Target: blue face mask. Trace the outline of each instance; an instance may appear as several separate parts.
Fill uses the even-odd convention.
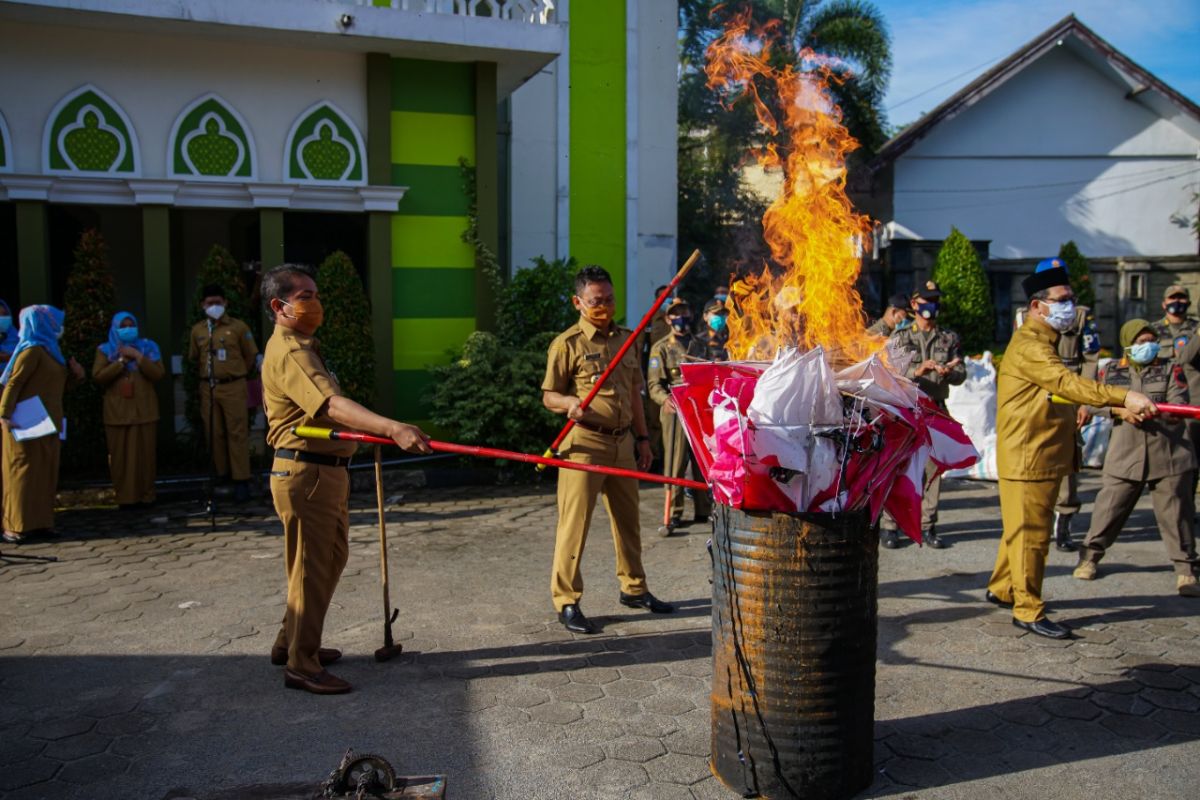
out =
[[[1046,318],[1046,323],[1055,330],[1061,333],[1071,328],[1075,321],[1075,305],[1072,299],[1059,302],[1048,302],[1049,313]]]
[[[727,301],[727,294],[721,293],[719,294],[715,294],[713,299],[717,300],[723,304]]]
[[[138,329],[135,325],[134,327],[126,327],[118,328],[117,333],[118,338],[123,342],[128,343],[135,341],[139,338],[139,333]]]
[[[902,331],[907,329],[911,327],[913,323],[911,318],[905,317],[896,324],[895,331]]]
[[[1166,306],[1167,313],[1180,317],[1185,316],[1189,307],[1190,303],[1186,301],[1173,301]]]
[[[1135,344],[1126,349],[1126,353],[1130,361],[1136,364],[1143,365],[1148,364],[1156,358],[1159,352],[1159,343],[1154,341]]]
[[[10,330],[12,323],[12,319],[11,315],[0,315],[0,334],[5,334]]]
[[[939,310],[939,303],[922,303],[918,304],[917,311],[920,316],[927,320],[932,320],[936,318]]]
[[[722,332],[726,327],[726,317],[721,314],[715,314],[708,320],[709,327],[715,332]]]
[[[679,332],[685,332],[690,330],[692,320],[691,317],[677,317],[670,321],[674,329]]]

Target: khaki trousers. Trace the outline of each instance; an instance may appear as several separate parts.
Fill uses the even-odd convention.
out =
[[[250,479],[250,468],[248,444],[248,429],[247,390],[245,378],[227,383],[216,385],[214,406],[215,426],[211,435],[213,461],[217,475],[222,478],[229,477],[237,481]],[[206,443],[210,440],[209,397],[209,387],[206,381],[201,377],[200,390],[200,409],[205,429]]]
[[[1150,489],[1157,527],[1168,556],[1178,575],[1192,575],[1197,558],[1195,550],[1193,524],[1195,508],[1192,486],[1193,470],[1188,472],[1149,481],[1131,481],[1107,475],[1103,476],[1102,486],[1096,498],[1090,526],[1082,546],[1081,559],[1098,564],[1117,539],[1143,491],[1148,485]]]
[[[130,425],[105,425],[109,456],[110,471],[118,505],[154,502],[155,497],[156,457],[156,422]]]
[[[602,494],[611,525],[616,561],[616,572],[622,592],[633,595],[644,594],[647,589],[641,554],[638,484],[634,479],[564,469],[559,471],[557,489],[558,517],[551,581],[551,593],[556,610],[561,611],[564,606],[578,603],[583,593],[581,562],[597,494]],[[562,454],[566,460],[632,469],[636,468],[633,437],[627,434],[619,439],[576,428],[572,430]]]
[[[275,646],[288,648],[288,668],[315,676],[322,671],[318,656],[326,613],[348,557],[348,513],[349,475],[347,469],[277,458],[273,462],[270,484],[275,507],[283,526],[287,583],[287,607]]]
[[[1032,622],[1045,617],[1045,605],[1042,599],[1042,587],[1052,528],[1053,508],[1062,478],[1037,481],[1022,481],[1000,478],[999,491],[1003,531],[992,576],[987,588],[1001,600],[1013,603],[1013,617],[1024,622]]]
[[[1062,480],[1054,509],[1056,513],[1064,515],[1072,515],[1079,512],[1082,504],[1078,494],[1078,473],[1072,472],[1065,476]]]
[[[61,441],[56,434],[18,443],[9,432],[0,432],[5,440],[2,453],[3,519],[4,530],[20,533],[53,528],[61,448]]]
[[[663,411],[661,415],[662,441],[664,456],[664,475],[668,477],[687,478],[690,467],[697,480],[702,480],[700,470],[686,437],[682,422],[676,414]],[[697,517],[706,517],[712,513],[712,499],[707,491],[693,490],[693,500],[694,512]],[[672,519],[678,519],[683,516],[685,504],[685,491],[683,487],[671,487],[671,500],[670,515]]]
[[[930,460],[926,466],[924,478],[925,484],[921,506],[921,530],[925,532],[930,530],[937,522],[937,512],[940,499],[940,491],[942,480],[941,474],[934,477],[935,467]],[[893,531],[897,530],[897,526],[890,514],[884,512],[881,518],[880,529]]]

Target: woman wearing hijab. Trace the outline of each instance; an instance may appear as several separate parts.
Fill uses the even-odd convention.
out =
[[[1186,597],[1200,597],[1195,571],[1197,564],[1193,530],[1194,500],[1190,476],[1197,462],[1182,418],[1165,415],[1141,422],[1124,408],[1092,409],[1093,414],[1112,414],[1114,426],[1104,463],[1102,486],[1095,500],[1090,528],[1080,550],[1080,561],[1073,574],[1079,580],[1094,580],[1098,573],[1097,566],[1117,538],[1144,490],[1149,486],[1159,533],[1176,573],[1176,592]],[[1142,392],[1155,402],[1188,403],[1188,387],[1180,365],[1159,356],[1158,337],[1148,320],[1134,319],[1121,326],[1119,338],[1125,356],[1118,362],[1111,362],[1101,369],[1098,382]]]
[[[11,309],[5,301],[0,300],[0,371],[6,366],[17,346],[19,337],[17,324],[12,315]]]
[[[110,470],[118,504],[122,508],[151,504],[155,500],[156,454],[156,425],[159,418],[158,400],[153,384],[162,378],[165,372],[159,348],[154,341],[140,337],[137,319],[129,312],[118,312],[112,319],[107,343],[98,346],[92,370],[93,379],[103,388],[103,417],[109,454]]]
[[[0,469],[5,489],[3,501],[3,538],[5,542],[20,543],[28,532],[53,529],[61,440],[57,434],[17,442],[13,435],[11,421],[18,403],[37,396],[60,432],[63,416],[63,395],[69,373],[78,381],[84,377],[83,369],[73,358],[67,363],[58,346],[64,319],[64,311],[48,305],[34,305],[21,310],[19,340],[0,377],[0,423],[5,441]]]

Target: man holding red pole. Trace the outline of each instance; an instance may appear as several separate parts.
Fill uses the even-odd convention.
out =
[[[648,470],[652,459],[641,396],[642,376],[637,352],[628,351],[585,409],[583,401],[632,332],[614,324],[615,298],[611,277],[601,266],[587,266],[576,275],[573,305],[580,313],[580,320],[551,342],[543,388],[544,407],[576,422],[558,453],[564,460],[632,469]],[[551,582],[552,598],[561,623],[571,632],[596,633],[596,628],[579,607],[583,586],[581,559],[598,492],[603,494],[612,529],[621,604],[658,613],[671,613],[675,607],[654,597],[647,588],[641,553],[637,479],[560,469],[557,494],[559,514]]]

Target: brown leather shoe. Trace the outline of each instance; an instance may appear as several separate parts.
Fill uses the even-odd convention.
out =
[[[331,648],[319,648],[318,657],[319,663],[323,666],[327,666],[339,660],[342,656],[341,650]],[[272,647],[270,658],[272,664],[278,666],[286,665],[288,660],[288,649],[284,647]]]
[[[338,694],[347,693],[352,690],[351,684],[333,675],[326,670],[322,670],[319,674],[312,676],[287,668],[284,674],[284,684],[287,688],[304,690],[316,694]]]

